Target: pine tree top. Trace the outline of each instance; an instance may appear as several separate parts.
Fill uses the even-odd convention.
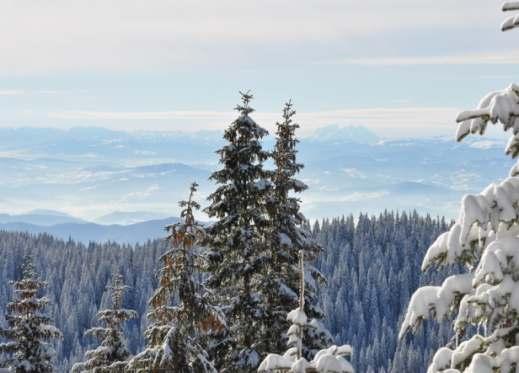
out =
[[[24,257],[24,258],[21,270],[22,270],[22,278],[25,279],[33,279],[37,277],[36,271],[32,256],[28,255]]]
[[[252,144],[256,145],[250,149],[253,150],[261,150],[259,144],[257,141],[267,135],[268,135],[268,131],[257,124],[249,115],[255,110],[249,105],[254,96],[248,91],[246,93],[240,92],[242,103],[236,106],[234,109],[240,113],[238,118],[234,120],[230,127],[225,130],[224,134],[224,138],[230,142],[230,145],[225,146],[218,152],[222,157],[227,153],[237,149],[236,146],[249,146]]]
[[[111,291],[112,295],[112,309],[121,309],[123,305],[123,298],[124,292],[131,288],[124,284],[124,276],[120,273],[116,273],[113,277],[112,284],[107,286],[107,289]]]
[[[188,200],[183,200],[179,202],[180,207],[184,209],[181,212],[180,216],[184,221],[186,225],[194,225],[194,211],[200,209],[200,204],[193,199],[194,195],[197,191],[199,185],[195,182],[193,182],[190,187],[190,192]]]
[[[254,112],[254,109],[249,106],[250,101],[252,100],[254,96],[249,92],[251,91],[241,92],[240,90],[240,92],[242,103],[241,105],[237,105],[235,109],[245,115],[249,115],[250,113]]]
[[[282,111],[282,115],[283,121],[281,122],[277,122],[276,124],[278,128],[278,134],[280,130],[286,128],[290,130],[290,134],[294,135],[294,131],[300,127],[299,124],[294,122],[292,118],[297,114],[293,106],[292,100],[288,100],[285,104]],[[299,141],[295,140],[297,142]]]

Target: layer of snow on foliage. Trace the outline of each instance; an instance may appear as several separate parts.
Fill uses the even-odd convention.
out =
[[[304,311],[299,308],[297,308],[289,312],[287,316],[287,320],[291,322],[292,324],[301,325],[306,325],[307,323],[307,317]]]
[[[294,373],[304,373],[309,369],[321,373],[354,373],[354,370],[349,361],[344,357],[351,355],[352,351],[351,346],[347,345],[341,346],[331,346],[330,348],[319,351],[310,363],[303,358],[298,359],[292,354],[287,353],[283,356],[275,354],[270,354],[263,360],[258,369],[258,372],[278,372],[280,371]]]
[[[443,282],[442,286],[425,286],[418,289],[413,295],[410,301],[404,321],[401,327],[400,338],[410,329],[415,328],[421,320],[428,319],[433,315],[438,322],[445,318],[456,298],[468,293],[472,292],[472,280],[474,276],[470,273],[456,275],[450,276]]]
[[[519,15],[514,15],[516,16],[511,16],[505,19],[506,20],[502,23],[501,28],[503,31],[506,31],[519,27]],[[519,2],[517,1],[510,1],[504,3],[502,10],[506,12],[507,11],[514,11],[519,10]]]
[[[460,123],[455,137],[460,140],[470,134],[484,134],[487,128],[488,122],[494,123],[501,122],[505,131],[512,129],[513,134],[506,148],[506,153],[514,157],[519,156],[519,85],[513,84],[503,90],[489,93],[480,101],[476,109],[463,112],[458,115],[457,122]]]
[[[328,354],[322,354],[317,360],[314,365],[318,372],[352,372],[352,368],[350,364],[344,359],[340,358],[336,358],[335,356]]]
[[[291,347],[286,351],[284,355],[272,354],[268,354],[266,358],[259,364],[258,372],[272,372],[305,373],[309,371],[320,373],[355,373],[350,363],[347,359],[352,355],[352,348],[348,345],[337,346],[335,345],[321,350],[316,353],[312,361],[308,361],[304,358],[298,358],[300,345],[299,332],[301,327],[308,325],[319,329],[319,323],[314,319],[309,323],[305,313],[301,308],[297,308],[288,313],[287,318],[292,324],[287,333],[289,339],[288,343]],[[317,324],[312,323],[315,320]]]
[[[510,224],[518,221],[518,211],[516,207],[519,203],[519,177],[510,177],[498,184],[490,184],[480,195],[468,195],[463,198],[460,215],[455,225],[447,232],[439,236],[437,240],[433,243],[427,252],[421,269],[426,269],[435,264],[452,264],[467,251],[471,249],[471,244],[486,239],[487,244],[492,237],[491,232],[498,232],[501,223]]]
[[[428,369],[427,373],[433,373],[438,371],[442,371],[448,369],[451,365],[451,360],[453,351],[450,349],[445,347],[441,347],[434,355],[432,363]]]
[[[519,113],[519,86],[514,84],[503,90],[492,92],[483,97],[479,103],[477,108],[473,110],[465,111],[459,114],[456,121],[461,123],[458,129],[456,138],[461,139],[470,133],[475,133],[484,134],[487,125],[489,121],[493,123],[501,122],[506,130],[513,128],[515,133],[519,133],[519,121],[516,121],[516,118]]]
[[[276,369],[284,369],[289,370],[292,366],[292,361],[287,357],[271,353],[267,355],[267,356],[262,362],[259,368],[258,372],[266,372],[273,371]]]

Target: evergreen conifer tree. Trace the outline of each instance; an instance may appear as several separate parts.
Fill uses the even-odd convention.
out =
[[[147,317],[152,321],[145,333],[149,346],[129,363],[129,368],[145,372],[152,371],[166,371],[186,373],[212,373],[216,371],[206,349],[211,336],[222,333],[225,328],[225,319],[220,309],[211,304],[212,295],[200,281],[200,275],[205,269],[205,260],[202,254],[200,245],[206,238],[205,228],[195,221],[194,212],[201,207],[193,198],[198,185],[193,183],[190,189],[189,200],[179,202],[182,209],[180,222],[167,227],[171,249],[161,256],[163,265],[159,272],[160,277],[159,286],[149,301],[151,309]],[[178,299],[178,304],[171,305],[173,298]]]
[[[97,373],[110,372],[124,372],[124,361],[129,358],[131,354],[127,348],[123,332],[123,323],[137,317],[137,313],[133,310],[123,309],[123,299],[124,291],[130,287],[124,285],[122,274],[116,274],[113,279],[112,285],[107,288],[111,291],[112,303],[112,308],[103,310],[97,313],[97,318],[104,326],[90,328],[85,334],[95,337],[101,341],[101,344],[96,348],[85,353],[86,362],[76,363],[72,368],[72,373],[87,372]]]
[[[323,318],[324,314],[318,304],[317,285],[325,279],[318,270],[311,264],[323,250],[314,240],[299,206],[301,200],[295,195],[307,189],[306,185],[295,177],[304,166],[297,162],[297,140],[295,132],[299,126],[293,119],[295,113],[292,103],[288,101],[283,108],[282,121],[277,123],[275,148],[272,154],[275,168],[271,175],[273,186],[269,194],[268,207],[270,217],[269,236],[271,245],[267,256],[269,260],[268,275],[265,279],[266,283],[263,287],[268,301],[267,316],[269,320],[265,335],[265,342],[269,351],[281,352],[284,348],[283,336],[288,326],[286,316],[298,301],[297,291],[299,278],[297,269],[299,252],[303,250],[307,259],[305,269],[307,273],[305,290],[305,313],[314,321],[305,326],[304,343],[304,356],[309,359],[319,350],[331,344],[332,340],[331,335],[318,320]]]
[[[424,319],[432,318],[441,320],[455,314],[454,329],[455,337],[448,345],[439,349],[434,356],[428,370],[429,373],[445,372],[456,373],[496,372],[505,373],[516,372],[519,366],[519,237],[519,169],[516,165],[511,171],[510,176],[502,182],[489,185],[484,191],[476,195],[468,195],[463,198],[459,217],[449,231],[441,235],[429,248],[422,264],[423,271],[435,266],[463,265],[465,273],[448,277],[441,286],[423,286],[413,294],[400,333],[401,338],[409,330],[416,329]],[[505,132],[511,128],[513,132],[505,152],[515,158],[519,153],[519,86],[513,85],[504,90],[490,93],[481,100],[477,109],[461,113],[458,118],[459,125],[457,135],[458,141],[472,133],[484,134],[489,123],[501,123]],[[518,27],[517,17],[509,17],[501,28],[506,30]],[[504,10],[519,10],[518,2],[505,3]]]
[[[266,199],[270,185],[268,174],[262,167],[269,154],[263,149],[260,140],[268,133],[249,116],[254,111],[249,105],[252,95],[246,92],[242,97],[242,104],[236,108],[240,115],[225,131],[224,137],[227,142],[218,152],[222,168],[212,174],[211,178],[217,185],[217,189],[209,197],[211,204],[206,210],[209,216],[217,221],[210,227],[210,276],[208,283],[219,296],[219,302],[223,305],[229,327],[229,334],[225,341],[219,344],[213,353],[217,358],[217,368],[229,372],[251,372],[258,366],[261,356],[266,350],[260,338],[268,326],[266,317],[267,303],[261,286],[264,282],[266,259],[266,234],[269,222],[266,207]]]
[[[7,360],[1,363],[2,366],[7,367],[17,373],[45,373],[54,371],[52,362],[55,352],[50,341],[61,338],[61,332],[51,323],[51,319],[45,314],[45,309],[49,304],[49,299],[45,297],[39,297],[41,291],[48,285],[38,278],[31,256],[26,255],[21,268],[21,279],[11,282],[16,299],[7,304],[7,311],[6,320],[8,325],[7,329],[0,329],[0,336],[9,341],[0,344],[0,352],[10,356]]]

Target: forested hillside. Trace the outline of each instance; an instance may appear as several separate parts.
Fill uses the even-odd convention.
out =
[[[438,273],[431,274],[419,272],[424,252],[440,233],[449,227],[445,220],[405,213],[399,214],[386,212],[376,217],[361,215],[355,220],[352,215],[346,218],[327,220],[314,227],[313,232],[326,250],[317,264],[329,280],[321,293],[321,300],[326,316],[326,321],[337,342],[348,342],[354,347],[353,364],[359,372],[425,372],[432,352],[436,349],[438,344],[448,338],[448,328],[442,327],[439,334],[438,326],[431,325],[419,330],[418,334],[403,341],[398,341],[398,331],[406,305],[414,290],[423,282],[438,282],[441,277]]]
[[[328,278],[328,283],[320,288],[319,296],[326,316],[324,320],[338,343],[349,343],[354,347],[353,364],[358,372],[425,372],[431,351],[446,339],[446,331],[423,338],[433,330],[428,327],[415,336],[406,338],[405,346],[398,345],[397,335],[403,312],[411,294],[422,283],[436,281],[428,275],[418,275],[424,252],[437,235],[449,227],[445,221],[412,214],[385,213],[377,217],[353,216],[316,223],[313,228],[314,235],[326,249],[316,264]],[[32,253],[37,269],[49,284],[48,295],[52,303],[50,312],[64,337],[58,347],[58,368],[60,372],[68,371],[73,363],[82,359],[84,351],[93,346],[94,341],[83,336],[84,331],[96,323],[96,312],[109,306],[110,298],[106,289],[112,274],[118,271],[123,275],[125,283],[131,286],[124,299],[124,307],[137,310],[139,317],[126,323],[125,330],[130,350],[134,353],[144,348],[143,332],[146,327],[147,302],[157,284],[156,275],[160,255],[167,249],[167,241],[159,240],[136,246],[122,246],[117,243],[84,245],[55,239],[47,235],[32,236],[27,234],[1,232],[0,237],[0,280],[4,285],[17,277],[17,271],[25,254]],[[9,286],[1,286],[0,291],[0,308],[4,315],[5,305],[12,296]]]

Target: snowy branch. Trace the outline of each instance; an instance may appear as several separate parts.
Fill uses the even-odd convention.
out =
[[[488,122],[495,124],[499,122],[503,124],[504,132],[512,128],[514,136],[519,133],[519,85],[513,84],[501,91],[491,92],[482,99],[475,110],[466,111],[459,114],[456,120],[459,124],[456,137],[459,142],[468,135],[477,133],[481,135],[485,133]],[[517,153],[511,150],[510,143],[506,151],[515,157]]]
[[[501,27],[502,31],[507,31],[515,28],[519,26],[519,16],[515,15],[517,16],[511,16],[505,19],[505,21],[503,22]],[[511,1],[509,2],[505,2],[502,8],[504,12],[510,11],[514,11],[519,10],[519,2],[517,1]]]

